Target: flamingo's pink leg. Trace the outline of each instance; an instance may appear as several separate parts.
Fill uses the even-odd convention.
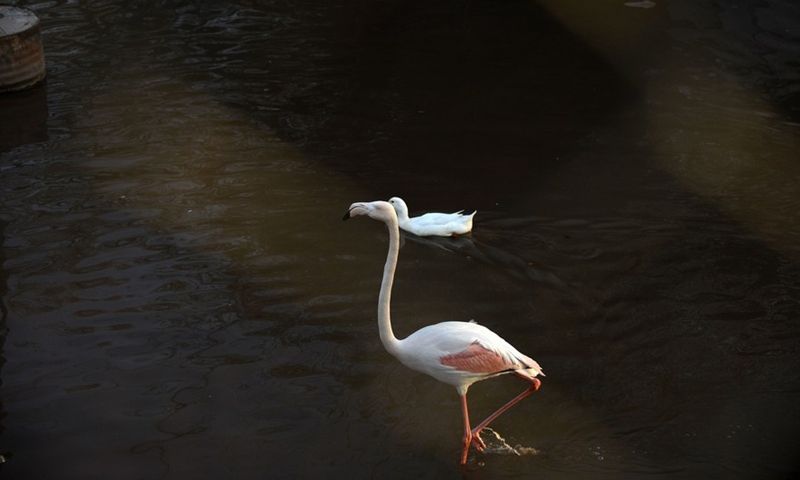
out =
[[[475,442],[478,449],[482,451],[486,447],[480,436],[480,431],[507,410],[531,394],[538,390],[542,383],[536,378],[532,379],[520,376],[531,382],[531,386],[488,417],[471,431],[470,434],[471,440]],[[466,400],[464,398],[464,406]]]
[[[462,413],[464,425],[464,435],[462,443],[462,451],[461,464],[463,467],[466,463],[470,445],[473,437],[470,426],[466,395],[461,395],[460,398],[461,399]]]

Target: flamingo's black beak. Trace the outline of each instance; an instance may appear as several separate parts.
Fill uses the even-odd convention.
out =
[[[351,216],[350,214],[351,210],[348,210],[344,215],[342,220],[345,221],[352,217]]]

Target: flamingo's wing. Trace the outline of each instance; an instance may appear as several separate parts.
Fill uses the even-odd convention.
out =
[[[514,370],[526,369],[534,367],[534,365],[527,365],[513,355],[508,354],[504,355],[497,351],[486,347],[479,340],[475,340],[465,349],[457,353],[446,355],[440,358],[441,364],[472,373],[489,375]]]

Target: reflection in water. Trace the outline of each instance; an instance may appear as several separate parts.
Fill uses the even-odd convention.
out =
[[[14,477],[92,478],[123,471],[147,478],[258,478],[270,477],[461,478],[453,433],[461,430],[453,391],[398,365],[382,349],[373,323],[386,233],[376,225],[341,226],[340,212],[355,199],[402,193],[419,208],[478,208],[474,234],[453,239],[406,238],[393,297],[399,336],[438,320],[475,318],[546,364],[549,377],[537,398],[494,427],[509,444],[535,448],[538,455],[477,455],[467,474],[491,479],[548,472],[561,478],[669,476],[785,476],[796,472],[800,277],[796,221],[797,127],[747,87],[746,68],[727,69],[721,51],[741,51],[710,23],[686,24],[676,8],[633,9],[614,2],[371,2],[178,2],[54,2],[31,5],[42,20],[48,65],[46,134],[0,153],[4,296],[2,451],[15,453],[4,469]],[[476,416],[497,406],[518,388],[499,379],[492,387],[474,386]],[[758,8],[759,42],[768,31],[769,11]],[[781,83],[776,99],[789,97],[793,86]]]
[[[556,274],[536,265],[502,249],[480,241],[476,239],[471,235],[465,235],[454,237],[422,237],[409,233],[401,231],[401,240],[409,239],[414,242],[458,254],[494,266],[520,280],[528,280],[538,283],[542,283],[554,288],[565,288],[565,283]]]
[[[34,87],[23,91],[0,95],[0,146],[0,153],[21,145],[45,141],[47,137],[47,118],[48,114],[46,81]]]

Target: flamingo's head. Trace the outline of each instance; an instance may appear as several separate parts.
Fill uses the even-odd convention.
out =
[[[342,220],[346,220],[352,217],[363,215],[366,215],[373,219],[388,223],[393,220],[397,223],[397,216],[393,207],[390,203],[383,201],[374,201],[372,202],[357,202],[353,203],[345,214]]]

